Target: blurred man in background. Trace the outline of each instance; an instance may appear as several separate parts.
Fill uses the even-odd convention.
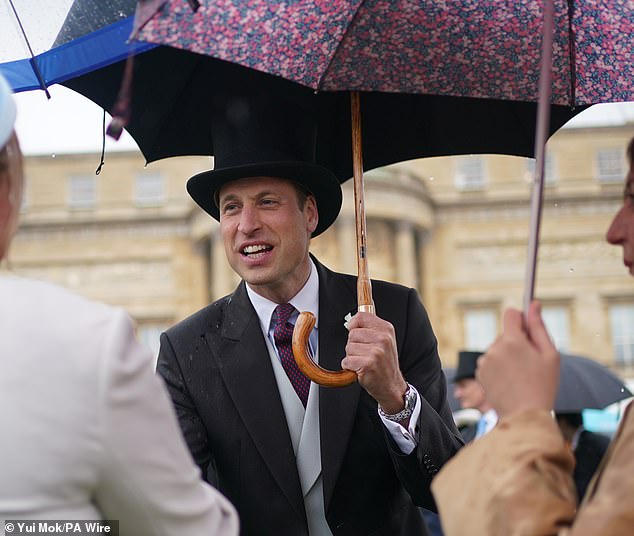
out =
[[[454,397],[460,401],[462,409],[472,408],[478,410],[481,414],[479,419],[476,423],[462,427],[460,431],[466,443],[481,437],[490,431],[497,424],[497,414],[487,399],[484,390],[475,377],[478,359],[483,352],[471,351],[459,351],[458,366],[453,380],[454,384]]]

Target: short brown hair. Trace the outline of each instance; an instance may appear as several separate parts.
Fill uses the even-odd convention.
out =
[[[314,195],[302,185],[294,181],[291,181],[296,191],[297,201],[300,209],[304,208],[306,201],[308,197]]]

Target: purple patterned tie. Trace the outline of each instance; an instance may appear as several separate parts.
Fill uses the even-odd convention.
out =
[[[292,335],[294,326],[288,321],[295,309],[291,304],[281,304],[276,307],[273,317],[275,323],[274,332],[274,339],[282,365],[295,390],[303,404],[306,407],[310,385],[310,380],[301,373],[293,356],[292,349]]]

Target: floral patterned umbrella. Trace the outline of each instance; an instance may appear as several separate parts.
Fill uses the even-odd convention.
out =
[[[317,90],[335,91],[342,90],[413,93],[530,101],[537,100],[543,1],[537,0],[217,0],[202,2],[196,11],[185,0],[140,0],[145,9],[138,19],[140,40],[176,47],[236,63],[290,80]],[[552,103],[573,106],[603,102],[634,101],[634,2],[630,0],[555,0],[553,58]]]
[[[454,0],[209,0],[202,3],[182,0],[139,0],[135,36],[141,40],[183,50],[173,69],[160,59],[150,72],[164,75],[153,82],[137,84],[147,89],[132,107],[142,106],[142,113],[133,114],[128,128],[149,160],[180,154],[214,154],[205,107],[215,88],[232,76],[218,75],[232,63],[236,74],[242,68],[240,87],[256,88],[266,80],[266,85],[295,83],[318,92],[314,99],[329,112],[321,116],[331,119],[318,143],[318,160],[345,181],[352,173],[349,114],[342,111],[341,91],[362,91],[364,169],[413,158],[436,155],[487,152],[534,156],[535,147],[535,107],[540,91],[542,24],[542,1]],[[547,137],[587,103],[630,99],[634,94],[627,83],[631,73],[630,47],[631,10],[625,10],[625,0],[614,0],[607,6],[595,5],[594,0],[556,0],[553,58],[552,102],[556,104],[545,117],[541,148]],[[103,83],[91,75],[70,85],[99,102],[108,102]],[[162,57],[169,53],[158,49],[136,58]],[[155,90],[159,84],[171,87],[169,92]],[[358,162],[355,156],[355,191],[356,195]],[[576,59],[583,54],[587,71]]]
[[[131,89],[131,113],[126,127],[148,162],[180,155],[214,155],[210,124],[213,93],[235,89],[252,93],[274,91],[313,100],[320,109],[318,163],[333,170],[342,183],[352,177],[350,99],[347,92],[324,91],[316,92],[309,88],[232,63],[170,47],[159,46],[135,56]],[[368,92],[361,95],[364,166],[365,170],[416,158],[458,154],[503,154],[534,157],[536,103],[529,102],[419,94]],[[118,62],[62,82],[68,87],[89,98],[114,115],[113,105],[117,98],[125,68],[124,62]],[[553,133],[584,108],[553,105],[551,109],[549,134]]]

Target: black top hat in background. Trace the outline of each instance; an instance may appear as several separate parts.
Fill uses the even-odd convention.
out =
[[[474,351],[460,351],[458,357],[458,365],[453,379],[453,383],[463,379],[475,378],[478,357],[479,358],[484,352]]]
[[[283,98],[277,95],[258,95],[254,96],[216,96],[211,124],[214,152],[214,169],[194,175],[187,183],[187,189],[192,198],[215,219],[219,221],[218,191],[223,184],[234,180],[251,177],[274,177],[292,180],[302,186],[315,196],[320,220],[312,236],[320,234],[334,222],[340,211],[342,200],[341,185],[332,171],[315,163],[315,157],[317,130],[316,107],[310,99],[303,100]]]

